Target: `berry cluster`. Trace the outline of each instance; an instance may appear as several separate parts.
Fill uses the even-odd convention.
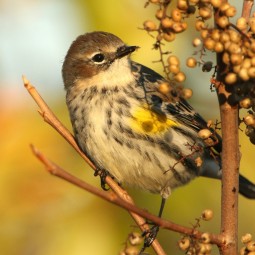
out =
[[[180,71],[180,62],[178,57],[174,55],[169,55],[167,59],[167,61],[168,65],[166,66],[165,67],[167,74],[169,74],[171,73],[173,77],[173,80],[171,83],[171,84],[167,82],[161,83],[158,88],[161,93],[167,95],[173,88],[173,82],[174,81],[180,83],[184,82],[186,78],[185,74],[184,73]],[[183,86],[179,84],[179,86],[175,86],[175,90],[174,90],[177,95],[181,96],[186,99],[190,98],[192,95],[192,91],[191,89],[183,88]]]
[[[194,255],[202,255],[211,254],[212,246],[210,243],[210,237],[209,233],[204,233],[202,234],[200,239],[198,240],[191,237],[193,236],[185,236],[180,239],[178,243],[179,248],[184,251],[185,251],[185,254]],[[201,220],[208,221],[212,219],[213,217],[213,211],[209,209],[207,209],[202,212],[201,216],[197,219],[197,222],[194,227],[194,230],[198,228],[200,226],[200,222]]]
[[[243,236],[242,236],[241,240],[244,245],[241,249],[240,251],[240,255],[255,255],[255,241],[252,240],[252,235],[248,233]]]
[[[171,42],[175,40],[177,34],[182,32],[187,29],[187,22],[184,21],[187,16],[187,12],[192,12],[189,8],[188,1],[184,0],[179,0],[175,8],[171,9],[169,7],[171,1],[169,0],[159,1],[161,0],[151,0],[146,4],[152,3],[159,7],[156,11],[155,16],[158,22],[150,20],[146,20],[143,24],[144,29],[149,32],[157,32],[156,41],[153,48],[159,49],[161,57],[160,61],[162,62],[164,71],[166,76],[170,83],[172,88],[174,87],[177,94],[186,98],[191,97],[192,93],[191,89],[187,90],[183,90],[181,83],[185,81],[186,77],[184,73],[180,69],[180,61],[178,57],[173,55],[169,55],[171,52],[164,52],[162,48],[163,42]],[[166,61],[164,60],[163,56],[167,56]],[[167,86],[162,86],[163,90]],[[196,10],[194,8],[193,12]]]
[[[144,29],[149,32],[153,32],[157,33],[156,38],[155,48],[159,49],[165,73],[170,83],[173,87],[185,80],[185,74],[181,72],[178,57],[174,56],[169,56],[165,62],[162,56],[170,54],[162,50],[162,45],[173,41],[178,34],[186,30],[188,26],[187,20],[192,14],[196,14],[196,21],[194,27],[200,35],[192,40],[193,46],[197,48],[195,56],[189,57],[186,61],[186,65],[191,68],[202,65],[202,70],[207,72],[212,70],[212,68],[218,72],[217,76],[220,81],[219,84],[224,87],[228,94],[219,94],[219,100],[222,104],[226,102],[232,106],[239,105],[240,108],[249,109],[248,115],[241,121],[246,124],[246,133],[249,137],[251,142],[255,144],[255,45],[255,13],[249,18],[239,17],[234,24],[230,21],[237,13],[236,7],[222,0],[177,0],[176,6],[171,0],[149,0],[146,5],[151,4],[157,7],[155,15],[158,22],[150,20],[144,21]],[[218,66],[214,65],[211,61],[204,61],[207,50],[218,54]],[[213,18],[216,24],[214,28],[208,21]],[[189,92],[187,98],[193,94]],[[217,90],[218,85],[213,84]]]
[[[131,232],[133,233],[130,233],[126,242],[125,241],[125,246],[123,250],[118,254],[121,255],[136,255],[140,254],[139,249],[140,251],[140,245],[143,243],[144,239],[140,233],[136,232]]]

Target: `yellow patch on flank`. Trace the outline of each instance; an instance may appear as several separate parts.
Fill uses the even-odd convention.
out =
[[[154,111],[153,111],[147,107],[141,108],[143,107],[139,107],[132,113],[133,117],[131,120],[131,128],[137,132],[142,133],[150,133],[154,134],[164,132],[168,130],[170,128],[174,126],[178,126],[178,123],[172,120],[168,119],[166,115],[163,114],[165,113],[158,113]]]

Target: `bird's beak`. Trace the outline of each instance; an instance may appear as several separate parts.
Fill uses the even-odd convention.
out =
[[[140,47],[136,46],[121,46],[123,47],[119,47],[117,50],[116,54],[116,58],[121,58],[127,55],[128,55],[133,52]]]

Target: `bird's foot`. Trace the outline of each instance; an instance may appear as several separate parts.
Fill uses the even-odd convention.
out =
[[[159,230],[159,226],[155,225],[150,228],[152,229],[147,230],[142,233],[142,236],[145,237],[144,242],[143,248],[141,250],[139,254],[142,254],[145,250],[146,248],[150,247],[153,242],[156,238],[157,234]]]
[[[106,178],[109,174],[110,175],[108,171],[103,169],[96,169],[94,175],[94,176],[98,176],[100,177],[101,187],[102,189],[106,191],[110,189],[106,187]]]

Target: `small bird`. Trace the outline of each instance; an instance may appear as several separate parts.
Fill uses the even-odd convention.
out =
[[[166,93],[162,93],[160,85],[167,82],[163,77],[154,71],[129,59],[131,53],[137,50],[138,46],[128,46],[119,38],[111,33],[103,32],[91,32],[80,36],[73,42],[68,51],[63,64],[62,72],[66,93],[66,101],[69,111],[75,138],[80,148],[96,166],[100,170],[104,170],[114,177],[118,183],[132,186],[161,195],[163,203],[168,198],[174,188],[185,184],[198,176],[204,176],[221,179],[221,137],[212,131],[212,135],[215,145],[209,147],[197,133],[203,129],[208,129],[206,121],[201,117],[173,87]],[[250,198],[255,198],[255,185],[240,175],[240,193]]]

